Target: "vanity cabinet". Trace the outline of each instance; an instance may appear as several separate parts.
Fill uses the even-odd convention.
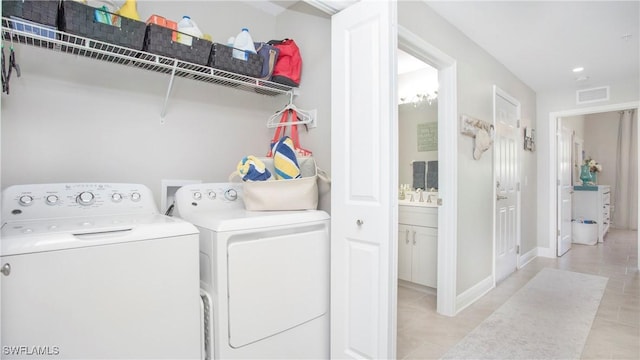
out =
[[[573,219],[595,220],[598,226],[598,242],[603,242],[604,238],[608,231],[611,222],[610,215],[611,192],[609,185],[600,185],[592,187],[575,186],[573,196]]]
[[[437,238],[438,234],[437,227],[437,207],[427,207],[399,206],[398,247],[398,275],[399,279],[426,286],[436,288],[437,284]]]

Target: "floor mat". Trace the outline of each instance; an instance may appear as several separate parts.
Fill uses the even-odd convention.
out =
[[[441,359],[579,359],[604,292],[608,279],[604,277],[548,268],[545,268],[462,340],[447,352]]]

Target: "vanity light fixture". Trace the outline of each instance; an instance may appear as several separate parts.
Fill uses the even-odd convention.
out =
[[[433,102],[437,100],[437,91],[433,92],[435,93],[429,94],[430,93],[425,94],[419,93],[415,95],[410,98],[401,97],[399,104],[408,104],[410,103],[414,105],[412,106],[417,108],[417,107],[426,103],[430,106]]]

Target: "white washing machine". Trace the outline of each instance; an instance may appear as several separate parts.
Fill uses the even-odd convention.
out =
[[[196,225],[200,232],[200,269],[201,285],[208,298],[208,313],[205,317],[205,332],[207,359],[248,359],[252,358],[291,359],[329,359],[329,306],[330,268],[329,215],[322,211],[283,211],[261,212],[245,210],[242,198],[242,184],[234,183],[190,184],[179,189],[175,194],[177,215]]]
[[[202,313],[198,269],[198,233],[194,226],[186,222],[159,214],[150,190],[143,185],[129,184],[87,184],[71,183],[10,186],[2,192],[1,299],[2,359],[198,359],[202,357],[201,325]]]

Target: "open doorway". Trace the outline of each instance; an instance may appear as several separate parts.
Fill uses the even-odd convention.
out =
[[[559,121],[563,127],[570,129],[574,133],[572,160],[572,185],[579,185],[574,192],[572,218],[577,221],[590,220],[597,222],[598,233],[593,235],[601,244],[610,229],[637,231],[638,222],[637,131],[637,114],[634,109],[626,110],[604,112],[562,117]],[[596,194],[584,191],[590,190],[604,193],[608,200],[598,207],[605,209],[603,214],[599,214],[583,202]],[[590,172],[590,179],[585,180],[592,188],[582,186],[581,174],[580,170],[584,165]],[[573,239],[574,243],[592,243],[592,239]]]
[[[398,213],[398,326],[399,332],[403,325],[403,320],[410,316],[411,304],[419,302],[423,306],[427,306],[430,311],[436,312],[438,217],[438,97],[438,70],[425,62],[399,49],[397,54],[398,68],[398,159],[399,169],[398,178],[399,188]],[[404,316],[400,316],[400,312],[405,312]]]
[[[457,170],[457,98],[456,61],[404,27],[398,25],[398,49],[412,56],[437,70],[438,76],[437,99],[437,129],[438,149],[437,153],[438,171],[437,212],[437,277],[436,281],[437,295],[436,311],[441,315],[455,316],[457,312],[456,273],[456,242],[450,239],[457,239]],[[403,167],[408,164],[399,164],[399,170]],[[403,236],[399,234],[398,241]],[[450,183],[452,186],[443,186]]]
[[[448,316],[455,316],[458,308],[456,289],[456,242],[451,240],[457,238],[457,134],[456,61],[399,25],[398,32],[398,47],[401,58],[410,54],[413,63],[430,74],[418,82],[418,88],[407,85],[415,82],[402,80],[412,75],[398,75],[398,143],[398,183],[414,188],[421,185],[420,175],[414,185],[414,166],[418,161],[425,169],[424,185],[426,192],[412,193],[403,200],[398,200],[398,256],[395,261],[398,266],[398,297],[394,311],[397,316],[397,339],[405,339],[423,331],[419,329],[431,326],[425,317],[412,312],[419,303],[421,310]],[[404,251],[410,247],[422,253],[415,260],[431,266],[423,269],[416,268],[418,275],[416,281],[407,281],[402,278],[415,269],[406,266],[409,252]],[[409,344],[398,340],[397,358],[411,350]],[[429,226],[415,226],[402,223],[405,216],[411,221],[418,219]],[[411,202],[411,194],[414,202],[432,202],[426,207],[414,207],[402,205]],[[427,249],[419,249],[419,243],[428,244]],[[398,58],[400,73],[403,60]],[[403,292],[408,295],[409,299],[402,299]],[[403,136],[411,140],[405,142]],[[406,300],[415,304],[406,304]]]
[[[574,158],[583,160],[574,160],[573,166],[577,166],[576,161],[584,162],[585,158],[590,156],[597,161],[596,156],[607,157],[605,153],[600,154],[601,150],[593,151],[588,150],[587,135],[584,134],[584,128],[579,128],[585,124],[582,119],[591,118],[602,118],[603,114],[610,113],[609,116],[613,116],[613,120],[598,124],[605,127],[588,131],[596,136],[590,142],[594,150],[602,143],[602,129],[618,133],[618,121],[621,111],[630,110],[634,110],[635,115],[633,116],[636,120],[636,124],[632,131],[635,133],[636,139],[640,133],[637,124],[637,116],[639,105],[637,102],[620,104],[606,105],[596,107],[559,112],[555,112],[550,114],[551,129],[557,129],[558,123],[569,124],[577,128],[577,141],[574,141],[573,149],[578,149],[582,147],[581,153],[576,155]],[[557,140],[551,143],[551,160],[556,163],[549,180],[550,184],[554,184],[557,177],[557,160],[555,155],[560,145]],[[636,179],[635,190],[629,193],[634,194],[635,199],[629,199],[631,204],[635,204],[636,208],[638,202],[637,195],[640,188],[637,184],[638,170],[638,156],[639,152],[636,142],[635,153],[635,170],[632,171]],[[604,171],[598,175],[597,183],[602,184],[605,182],[618,182],[615,179],[615,171],[616,165],[613,165],[608,175],[604,177]],[[620,197],[620,193],[616,196],[615,194],[611,197],[614,208],[609,221],[615,223],[615,197]],[[557,239],[554,237],[550,244],[550,249],[557,249]],[[552,228],[556,233],[558,228],[554,215],[550,220],[554,224]],[[612,148],[617,147],[617,143],[613,146],[603,146],[604,151],[611,151]],[[638,215],[636,210],[632,217],[634,218],[637,229]],[[636,230],[635,233],[636,242],[640,242]],[[556,204],[558,200],[557,192],[554,191]],[[580,183],[580,180],[573,177],[575,182]],[[556,138],[552,135],[551,139]],[[640,255],[640,249],[637,254]],[[580,126],[575,125],[577,122]]]

